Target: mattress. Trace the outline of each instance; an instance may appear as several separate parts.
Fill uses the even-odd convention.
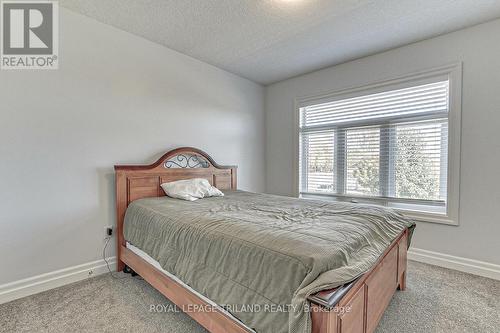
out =
[[[148,254],[165,270],[176,276],[193,289],[223,307],[242,311],[231,311],[232,315],[257,332],[311,332],[307,297],[321,290],[335,288],[355,279],[370,269],[395,238],[407,228],[413,228],[414,224],[395,211],[377,206],[295,199],[277,196],[239,191],[226,191],[224,197],[208,198],[191,202],[166,197],[141,199],[131,203],[126,211],[124,227],[125,239]],[[253,311],[257,305],[262,311]]]

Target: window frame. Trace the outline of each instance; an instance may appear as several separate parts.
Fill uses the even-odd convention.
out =
[[[461,121],[462,89],[462,63],[459,62],[438,67],[367,84],[310,96],[296,97],[294,103],[294,123],[293,140],[294,154],[293,163],[294,175],[293,188],[295,197],[340,201],[348,201],[364,203],[391,202],[396,202],[391,207],[401,211],[406,215],[418,221],[439,223],[451,225],[459,225],[459,203],[460,197],[459,193],[460,177]],[[412,205],[409,199],[399,200],[395,198],[371,197],[343,194],[308,194],[300,195],[301,189],[299,170],[300,143],[300,109],[307,106],[382,92],[389,90],[401,89],[446,79],[449,81],[448,143],[447,178],[447,199],[445,213],[418,210],[419,205]],[[343,124],[342,127],[356,126],[353,124]]]

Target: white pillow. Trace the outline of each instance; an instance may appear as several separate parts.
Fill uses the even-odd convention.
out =
[[[161,186],[167,196],[171,197],[190,201],[194,201],[198,199],[206,197],[219,196],[225,196],[222,192],[215,187],[211,185],[206,179],[202,178],[194,178],[192,179],[175,181],[161,184]]]

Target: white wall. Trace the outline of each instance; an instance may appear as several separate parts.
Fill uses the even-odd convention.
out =
[[[167,150],[180,146],[199,147],[212,155],[218,163],[239,165],[238,183],[241,189],[264,191],[264,91],[261,86],[153,43],[61,8],[60,37],[60,69],[53,71],[0,71],[0,284],[100,259],[105,225],[115,224],[113,164],[134,163],[151,163]],[[113,243],[108,255],[115,253]]]
[[[396,49],[287,80],[268,86],[266,92],[266,191],[275,194],[292,195],[293,177],[293,104],[294,98],[363,85],[381,80],[454,62],[463,61],[462,155],[461,161],[460,226],[451,226],[428,223],[418,223],[414,239],[413,247],[496,264],[500,264],[500,92],[500,19],[491,22]]]

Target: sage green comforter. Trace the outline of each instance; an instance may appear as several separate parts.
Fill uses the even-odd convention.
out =
[[[375,206],[305,200],[239,191],[226,191],[224,197],[207,198],[191,202],[166,197],[142,199],[131,203],[126,213],[124,231],[125,239],[157,260],[163,268],[178,277],[194,289],[221,305],[225,305],[233,315],[258,332],[310,332],[311,328],[306,298],[317,291],[338,286],[354,279],[369,269],[393,240],[407,227],[413,228],[413,223],[394,211]]]

